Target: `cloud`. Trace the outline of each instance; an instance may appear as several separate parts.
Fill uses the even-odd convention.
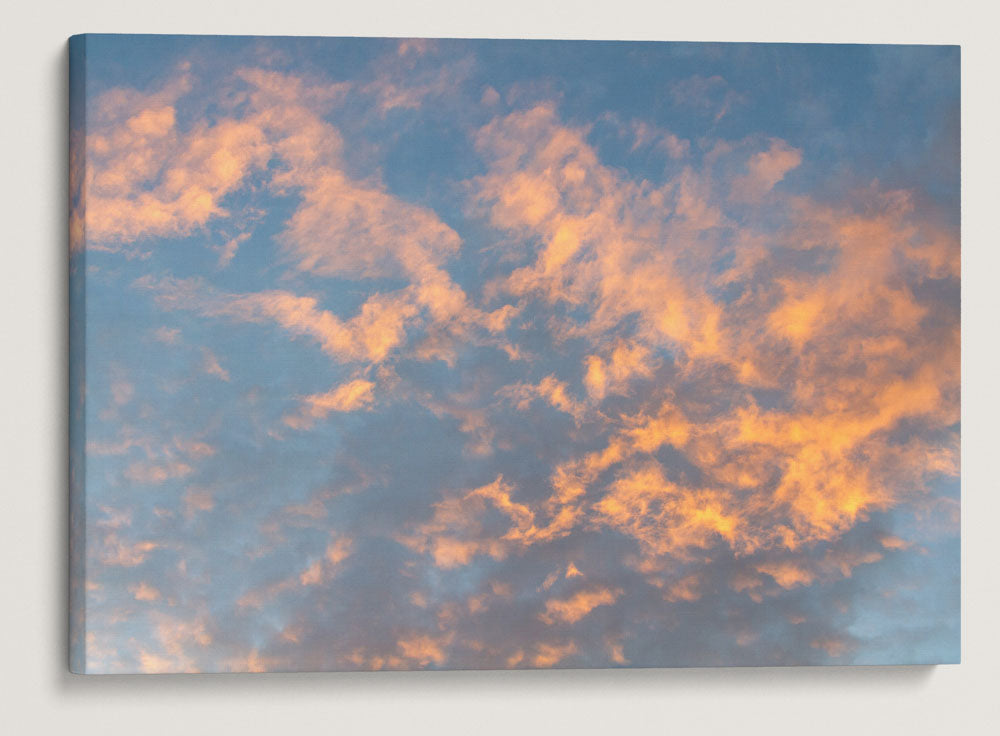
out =
[[[203,359],[202,364],[202,369],[208,374],[216,377],[226,382],[229,382],[230,376],[229,372],[221,366],[217,357],[211,350],[203,347],[202,352]]]
[[[689,548],[708,548],[720,540],[735,540],[739,533],[740,521],[737,511],[730,511],[731,501],[722,494],[708,490],[700,491],[686,489],[669,482],[658,464],[649,463],[614,481],[609,492],[594,505],[597,520],[633,536],[652,554],[685,559]]]
[[[369,408],[373,404],[375,383],[367,380],[357,379],[340,385],[325,393],[311,395],[304,398],[297,413],[284,416],[283,422],[294,429],[306,429],[312,426],[316,421],[324,418],[331,412],[350,412]]]
[[[185,493],[183,497],[183,505],[185,518],[192,518],[201,512],[207,512],[213,510],[215,506],[215,501],[211,491],[204,489],[189,488]]]
[[[426,635],[418,635],[411,638],[401,639],[397,644],[401,656],[422,667],[432,663],[439,666],[445,664],[448,657],[444,648],[449,640],[448,637],[436,639]]]
[[[631,139],[630,154],[638,151],[659,150],[664,152],[672,159],[677,160],[689,157],[691,150],[690,142],[670,132],[657,127],[642,120],[623,121],[616,113],[606,113],[601,116],[600,121],[610,123],[622,139]]]
[[[740,99],[720,75],[661,82],[676,102],[677,124],[726,119],[691,141],[644,119],[567,114],[546,84],[492,88],[473,65],[449,67],[468,47],[385,42],[388,53],[345,82],[233,64],[207,103],[197,69],[181,69],[158,87],[110,90],[90,128],[93,167],[72,173],[80,197],[96,203],[88,243],[111,296],[139,300],[133,322],[101,322],[119,370],[88,370],[89,392],[109,408],[88,434],[88,580],[88,654],[96,671],[226,670],[854,662],[887,651],[912,613],[936,633],[949,616],[948,562],[957,533],[960,395],[957,231],[920,204],[925,196],[863,181],[834,196],[789,171],[824,164],[811,139],[797,148],[766,131],[741,129]],[[450,139],[427,164],[416,141],[435,125]],[[255,329],[288,343],[276,358],[247,348]],[[163,357],[137,371],[135,344]],[[233,342],[214,339],[233,324]]]
[[[607,394],[620,394],[627,393],[631,382],[635,377],[650,378],[658,362],[652,357],[650,348],[640,343],[630,343],[623,340],[616,343],[608,356],[590,355],[585,359],[586,371],[583,381],[591,397],[599,403]]]
[[[309,174],[302,201],[280,238],[296,259],[299,268],[328,276],[346,276],[366,278],[399,276],[406,274],[432,279],[436,277],[435,268],[459,249],[460,237],[427,209],[405,203],[380,190],[353,183],[340,172],[332,170],[319,174]]]
[[[112,383],[111,388],[112,397],[114,404],[120,406],[129,402],[134,397],[134,385],[125,379],[119,378]]]
[[[563,325],[559,337],[587,336],[590,340],[613,332],[619,324],[637,315],[645,339],[667,337],[692,356],[717,352],[721,347],[718,331],[721,309],[708,296],[693,291],[691,279],[682,278],[677,262],[683,252],[654,248],[650,239],[669,237],[670,199],[690,212],[694,204],[678,198],[670,186],[654,190],[620,179],[613,170],[601,165],[585,138],[586,131],[559,125],[553,106],[543,105],[496,119],[477,132],[477,147],[490,164],[489,172],[475,181],[475,199],[487,209],[491,224],[516,236],[539,238],[544,245],[533,265],[518,268],[493,288],[519,296],[537,296],[547,303],[587,309],[589,320]],[[689,200],[697,195],[680,191]]]
[[[180,137],[176,132],[173,107],[160,108],[119,111],[115,118],[98,119],[95,132],[87,137],[89,159],[85,219],[88,246],[114,249],[142,238],[187,235],[213,218],[226,216],[221,200],[240,185],[251,172],[265,167],[271,152],[261,130],[252,124],[226,120],[213,125],[202,125]]]
[[[841,638],[824,638],[811,641],[809,646],[825,651],[831,658],[840,658],[851,649],[850,643]]]
[[[769,150],[759,152],[753,155],[747,164],[748,173],[744,176],[735,179],[732,186],[732,196],[741,199],[756,199],[765,195],[773,189],[775,185],[783,179],[788,172],[798,167],[802,161],[802,151],[793,147],[779,139],[771,139]]]
[[[718,75],[706,76],[697,74],[674,82],[670,85],[671,95],[677,105],[695,109],[712,116],[715,123],[727,115],[734,107],[745,102],[747,97],[732,89],[724,78]]]
[[[435,504],[432,518],[398,539],[401,543],[422,554],[430,552],[436,565],[446,569],[468,564],[476,555],[485,554],[497,559],[505,558],[514,540],[520,536],[518,532],[530,534],[534,529],[532,512],[524,505],[511,499],[512,486],[504,482],[501,476],[492,482],[461,495],[447,497]],[[502,534],[492,533],[485,528],[484,517],[491,506],[513,524],[513,533]]]
[[[236,75],[256,87],[255,102],[267,98],[274,106],[295,99],[298,103],[282,109],[259,109],[242,118],[224,116],[213,121],[201,118],[182,130],[178,124],[176,110],[177,102],[196,86],[189,65],[184,65],[157,91],[146,93],[124,88],[110,89],[95,101],[96,114],[88,121],[86,180],[80,184],[85,194],[78,204],[85,220],[88,248],[118,250],[138,240],[154,237],[186,236],[208,224],[209,220],[228,217],[229,213],[222,205],[223,198],[244,186],[251,174],[263,171],[274,155],[295,159],[300,140],[280,137],[296,119],[322,127],[318,120],[303,115],[307,105],[322,104],[342,91],[338,88],[309,89],[297,81],[259,70],[239,70]],[[331,140],[337,140],[335,131],[326,130],[326,140],[314,148],[315,156],[329,152]],[[222,253],[221,266],[230,261],[238,238]]]
[[[219,248],[219,254],[218,267],[223,268],[229,265],[235,257],[237,253],[241,243],[245,242],[252,234],[248,232],[244,232],[233,238],[230,238],[224,245]]]
[[[568,599],[550,599],[545,602],[545,610],[540,616],[541,620],[548,624],[559,622],[573,624],[586,616],[597,607],[614,604],[622,594],[622,589],[596,588],[579,591]]]
[[[193,472],[194,468],[187,463],[180,461],[154,462],[145,461],[137,461],[128,466],[124,474],[126,478],[134,483],[146,485],[158,485],[173,479],[185,477]]]
[[[701,587],[701,577],[697,574],[693,574],[683,578],[672,585],[670,587],[665,597],[669,600],[674,601],[682,600],[685,601],[695,601],[701,598],[702,594]]]
[[[472,71],[474,61],[469,57],[443,61],[436,57],[433,43],[422,39],[406,39],[399,42],[399,52],[394,55],[386,55],[379,60],[374,69],[375,78],[362,88],[363,92],[374,97],[376,108],[383,116],[396,109],[415,110],[432,101],[448,100],[458,86],[464,82]]]
[[[159,600],[161,596],[160,592],[154,587],[144,582],[129,587],[129,591],[133,594],[136,600],[142,602],[147,602]]]
[[[771,576],[782,588],[791,588],[800,585],[807,585],[813,582],[815,575],[810,571],[792,562],[787,562],[766,563],[758,566],[757,570]]]
[[[532,666],[540,668],[545,668],[552,667],[560,663],[567,657],[576,653],[578,650],[575,642],[571,641],[563,643],[539,643],[530,661]]]
[[[538,397],[558,410],[570,415],[578,422],[582,420],[586,407],[567,393],[568,384],[552,375],[544,377],[538,384],[518,384],[505,387],[500,393],[504,397],[515,402],[517,407],[521,411],[528,410],[532,401]]]
[[[149,540],[131,542],[120,539],[116,533],[107,533],[102,540],[102,550],[100,556],[102,564],[110,566],[133,567],[143,564],[146,560],[149,553],[161,547],[160,543]]]
[[[141,656],[142,671],[148,673],[183,672],[194,672],[199,671],[196,661],[197,653],[212,643],[213,639],[208,630],[208,622],[202,618],[188,621],[160,613],[154,617],[157,646],[156,651],[142,651]]]
[[[181,339],[181,333],[180,329],[176,328],[159,327],[154,331],[154,336],[158,341],[168,345],[178,344]]]
[[[242,294],[219,293],[196,279],[151,278],[143,277],[135,282],[135,287],[153,292],[160,306],[167,309],[193,310],[207,316],[252,323],[275,323],[296,335],[310,337],[332,358],[339,362],[364,361],[379,361],[404,339],[404,324],[415,314],[415,308],[400,297],[387,297],[377,294],[369,298],[354,317],[346,321],[319,307],[317,299],[279,290]]]

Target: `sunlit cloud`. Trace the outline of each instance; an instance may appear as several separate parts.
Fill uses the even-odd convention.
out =
[[[84,465],[74,463],[75,483],[84,486],[85,614],[75,637],[89,672],[135,672],[933,662],[957,659],[960,452],[960,261],[957,176],[957,53],[946,47],[908,47],[888,61],[851,46],[856,62],[833,69],[818,47],[736,46],[608,45],[599,60],[586,44],[403,40],[272,40],[268,46],[208,39],[163,42],[140,69],[123,68],[116,50],[128,37],[99,37],[87,50],[104,76],[91,81],[86,130],[75,121],[70,179],[72,258],[86,260],[87,307]],[[951,80],[907,96],[871,86],[889,63]],[[314,64],[317,47],[338,55],[337,64]],[[773,78],[775,57],[787,58],[787,77]],[[805,127],[802,110],[827,110]]]
[[[331,412],[349,412],[370,407],[374,400],[374,382],[358,379],[338,386],[329,392],[309,396],[304,399],[298,413],[286,416],[283,421],[293,429],[308,429],[317,420],[324,418]]]
[[[541,620],[550,624],[559,621],[572,624],[583,618],[597,607],[613,604],[623,592],[619,589],[615,590],[604,588],[599,588],[591,590],[583,590],[566,599],[551,599],[545,602],[545,610],[540,616]]]

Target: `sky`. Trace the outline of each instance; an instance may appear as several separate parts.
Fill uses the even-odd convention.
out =
[[[958,47],[90,35],[71,42],[71,667],[88,673],[950,663],[959,658],[959,443],[960,439],[959,54]]]

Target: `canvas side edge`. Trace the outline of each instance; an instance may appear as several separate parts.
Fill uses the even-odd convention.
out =
[[[69,671],[78,674],[86,673],[87,626],[86,621],[86,508],[85,500],[86,430],[85,396],[86,392],[86,282],[84,208],[86,101],[86,35],[76,35],[68,40],[69,52],[69,150],[68,173],[69,199],[68,225],[69,233],[69,284],[68,347],[69,353],[68,386],[69,408],[69,476],[68,480],[69,506]]]

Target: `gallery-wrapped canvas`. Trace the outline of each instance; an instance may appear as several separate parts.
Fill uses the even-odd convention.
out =
[[[70,40],[71,670],[98,673],[953,663],[959,661],[960,222],[958,47],[916,46],[84,35]]]

